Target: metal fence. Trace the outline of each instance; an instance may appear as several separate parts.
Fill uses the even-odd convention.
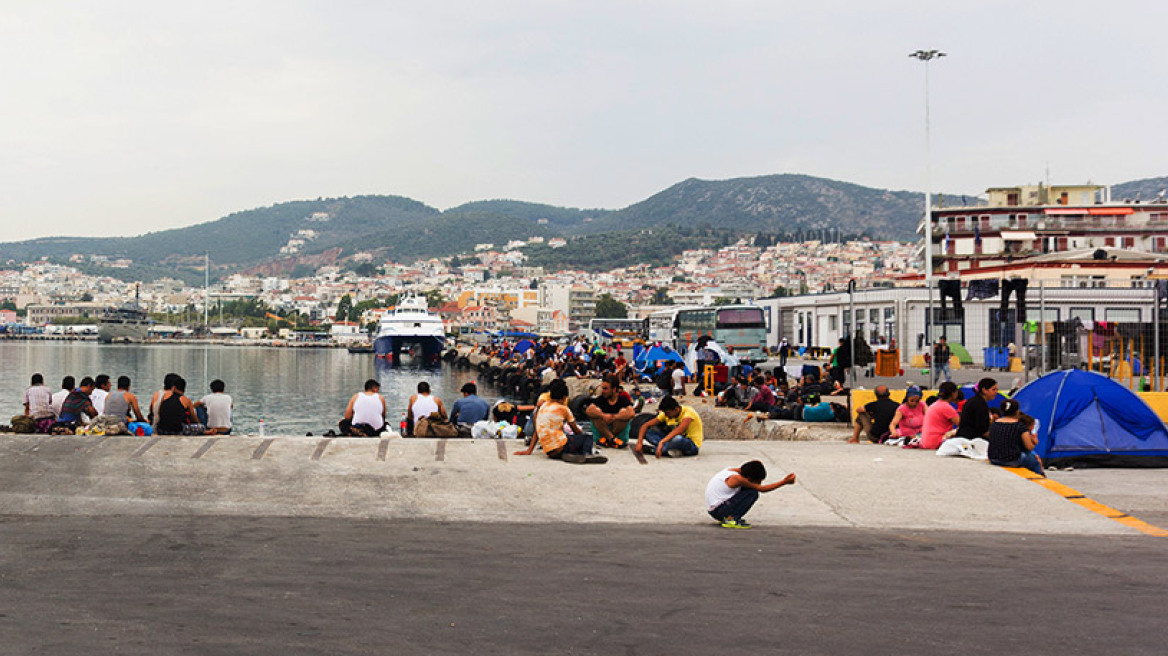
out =
[[[960,360],[989,369],[1012,370],[1028,380],[1058,369],[1082,368],[1106,375],[1137,391],[1164,391],[1166,383],[1164,369],[1168,355],[1168,330],[1165,323],[1167,281],[1148,280],[1118,281],[1070,278],[1059,281],[1003,280],[988,284],[966,281],[940,281],[924,318],[924,331],[917,336],[917,357],[929,356],[939,336],[945,336]]]

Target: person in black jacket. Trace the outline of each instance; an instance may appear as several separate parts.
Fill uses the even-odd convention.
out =
[[[990,429],[991,421],[988,402],[998,396],[998,384],[993,378],[985,378],[978,382],[975,395],[966,401],[962,409],[956,436],[970,439],[977,438],[987,438]]]
[[[871,442],[880,442],[889,431],[889,426],[901,404],[890,399],[890,389],[885,385],[879,385],[874,389],[876,400],[869,403],[858,411],[854,427],[852,438],[847,441],[851,443],[859,443],[860,434],[864,433]]]

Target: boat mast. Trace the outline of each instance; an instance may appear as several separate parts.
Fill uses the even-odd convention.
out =
[[[209,252],[205,252],[205,263],[204,267],[205,271],[204,302],[204,330],[208,328],[209,296]]]

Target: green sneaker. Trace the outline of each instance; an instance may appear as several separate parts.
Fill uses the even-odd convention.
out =
[[[732,518],[727,518],[719,525],[723,528],[738,529],[748,529],[752,526],[744,520],[736,520]]]

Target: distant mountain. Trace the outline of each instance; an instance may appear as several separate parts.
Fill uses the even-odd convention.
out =
[[[1162,195],[1168,199],[1168,176],[1132,181],[1111,186],[1111,197],[1113,201],[1129,200],[1133,201],[1138,200],[1142,202],[1152,202]]]
[[[343,243],[354,243],[371,234],[381,235],[394,228],[401,229],[437,216],[439,211],[411,199],[394,196],[360,196],[351,198],[296,201],[234,213],[216,221],[126,238],[47,238],[21,242],[0,244],[0,259],[31,260],[41,257],[64,258],[73,254],[96,255],[114,258],[129,258],[141,266],[185,266],[195,262],[201,264],[204,252],[210,252],[216,266],[243,266],[279,256],[280,251],[299,230],[313,230],[317,238],[305,241],[304,252],[319,253]]]
[[[390,260],[403,261],[468,252],[478,243],[501,244],[530,237],[585,236],[565,249],[532,248],[531,259],[547,266],[585,268],[632,263],[629,258],[608,250],[632,250],[660,261],[696,244],[713,245],[740,236],[792,239],[815,238],[825,229],[841,229],[846,237],[865,235],[875,239],[913,240],[921,209],[921,193],[883,190],[806,175],[785,174],[715,181],[688,179],[627,208],[617,210],[568,208],[513,200],[476,201],[442,211],[406,197],[377,195],[289,202],[234,213],[213,222],[126,238],[89,238],[59,237],[0,244],[0,261],[65,260],[76,254],[132,259],[131,269],[113,269],[96,264],[84,264],[83,269],[143,281],[166,275],[201,282],[203,253],[210,252],[214,277],[241,270],[287,272],[339,261],[360,251]],[[1112,197],[1152,199],[1168,185],[1168,177],[1115,184]],[[944,194],[949,206],[961,195]]]
[[[853,233],[865,233],[876,239],[912,239],[922,211],[922,195],[918,192],[881,190],[843,182],[803,175],[785,174],[717,181],[688,179],[636,204],[595,221],[584,229],[588,232],[603,232],[618,229],[644,228],[667,224],[692,227],[728,228],[752,232],[760,231],[782,235],[808,234],[829,228],[841,228]]]
[[[485,201],[476,201],[446,210],[444,214],[474,213],[479,214],[494,214],[536,222],[546,219],[549,229],[565,232],[574,232],[581,226],[602,217],[613,214],[614,210],[596,209],[588,210],[569,208],[512,200],[489,200]]]

